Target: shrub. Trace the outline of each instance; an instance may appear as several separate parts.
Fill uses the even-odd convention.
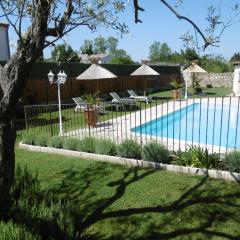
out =
[[[191,166],[192,164],[192,158],[191,153],[190,151],[186,151],[184,152],[180,150],[176,153],[175,160],[174,162],[178,165],[183,166]]]
[[[62,201],[57,197],[51,191],[42,189],[37,175],[31,173],[26,167],[24,168],[17,167],[15,177],[11,190],[9,203],[11,203],[6,217],[11,220],[15,225],[6,223],[0,222],[0,233],[1,239],[41,239],[56,238],[56,233],[61,230],[61,233],[64,233],[64,239],[70,239],[74,238],[72,229],[70,224],[72,224],[76,218],[76,216],[80,216],[80,212],[77,212],[80,207],[78,203],[69,203],[69,201]],[[33,235],[19,224],[18,226],[19,220],[22,223],[32,227],[34,231]],[[38,223],[44,221],[45,229]],[[49,230],[46,232],[45,227]],[[38,221],[35,221],[36,217]]]
[[[46,147],[48,144],[49,137],[46,135],[38,135],[36,138],[36,145]]]
[[[240,151],[234,151],[229,153],[225,156],[224,160],[224,164],[227,168],[229,170],[235,172],[240,172]]]
[[[96,140],[95,148],[95,152],[98,154],[109,155],[113,156],[116,155],[116,144],[110,140],[98,139],[100,140]]]
[[[117,146],[117,154],[122,157],[129,158],[140,159],[141,157],[141,148],[138,143],[135,142],[131,140],[126,140]]]
[[[209,154],[207,149],[201,148],[202,147],[192,146],[194,147],[189,147],[188,152],[189,150],[189,155],[191,156],[192,160],[192,164],[191,164],[193,167],[206,168],[206,169],[215,168],[217,167],[220,161],[220,159],[218,155],[214,153],[215,154]]]
[[[169,152],[164,145],[156,143],[149,143],[144,146],[142,152],[142,158],[147,161],[163,163],[169,163],[170,161]]]
[[[31,132],[25,132],[23,135],[23,143],[31,145],[35,145],[36,143],[36,134],[35,134]]]
[[[29,240],[36,240],[36,236],[32,233],[28,231],[20,225],[17,224],[12,221],[7,221],[9,222],[3,221],[1,221],[0,224],[0,232],[1,240],[17,239],[22,240],[26,239]]]
[[[220,160],[219,156],[216,154],[209,154],[207,149],[195,146],[191,146],[193,147],[190,147],[184,152],[179,151],[176,156],[176,160],[175,160],[178,165],[186,166],[190,166],[194,167],[210,169],[211,168],[216,168],[219,166]]]
[[[95,142],[96,140],[92,137],[86,137],[83,139],[79,140],[79,148],[78,150],[85,152],[94,153],[95,151]]]
[[[50,138],[48,142],[48,146],[56,148],[63,148],[64,140],[64,138],[59,136],[55,136],[55,137]]]
[[[80,140],[75,138],[67,138],[64,142],[63,147],[64,149],[76,151],[79,150]]]
[[[21,195],[25,195],[32,196],[40,191],[40,182],[37,174],[33,175],[28,169],[26,165],[24,168],[21,168],[18,164],[15,173],[15,177],[14,182],[11,188],[11,195],[15,200],[21,196]]]

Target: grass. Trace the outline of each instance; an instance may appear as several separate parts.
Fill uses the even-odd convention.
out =
[[[192,96],[196,98],[203,97],[225,97],[232,93],[232,88],[228,88],[220,87],[218,88],[202,88],[202,92],[206,94],[206,96],[199,96],[195,94]],[[156,96],[168,99],[171,99],[171,89],[170,91],[156,92],[158,93],[151,94],[151,96]],[[188,92],[191,93],[193,93],[193,89],[192,88],[188,88]]]
[[[69,207],[74,206],[76,210],[70,211],[70,216],[73,220],[62,231],[70,240],[70,232],[78,232],[78,239],[180,239],[239,239],[240,235],[239,223],[240,191],[239,184],[205,178],[196,177],[155,170],[132,168],[85,160],[41,153],[33,153],[22,150],[16,149],[16,162],[22,166],[27,165],[31,172],[38,172],[42,189],[50,191],[57,198],[67,202]],[[36,208],[33,215],[29,212],[25,212],[30,225],[23,222],[11,220],[14,224],[14,228],[19,229],[24,226],[25,231],[34,235],[35,239],[42,237],[45,229],[49,229],[49,239],[63,239],[56,234],[60,231],[59,224],[55,225],[36,213]],[[40,222],[44,228],[39,230],[33,228],[35,222]],[[59,213],[55,212],[57,222]],[[50,205],[49,212],[54,207]],[[6,224],[2,223],[0,227]]]

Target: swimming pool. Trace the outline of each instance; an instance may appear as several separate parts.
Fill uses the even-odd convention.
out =
[[[134,132],[142,134],[170,139],[175,139],[190,142],[194,144],[206,144],[229,148],[240,148],[240,136],[237,134],[240,129],[240,118],[239,103],[235,102],[226,103],[217,101],[207,101],[203,102],[193,103],[167,114],[163,116],[131,129]]]

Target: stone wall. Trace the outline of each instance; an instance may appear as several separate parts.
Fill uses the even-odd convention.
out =
[[[223,87],[232,88],[233,84],[233,78],[234,74],[232,72],[228,72],[226,73],[195,73],[194,75],[194,79],[196,79],[196,81],[200,81],[200,85],[201,87],[205,87],[208,85],[212,85],[212,87]],[[191,77],[188,82],[188,86],[192,86],[192,81],[191,79],[190,81]]]

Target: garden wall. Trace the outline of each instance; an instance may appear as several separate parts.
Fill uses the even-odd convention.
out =
[[[64,69],[68,76],[66,83],[61,86],[61,98],[63,103],[72,102],[71,98],[73,97],[80,96],[86,93],[92,92],[96,92],[96,80],[80,81],[75,78],[90,66],[88,64],[72,63],[67,63],[60,66],[50,63],[37,63],[34,68],[27,83],[24,93],[21,99],[21,104],[24,105],[44,103],[52,103],[57,102],[57,87],[55,83],[51,85],[48,81],[47,76],[51,68],[54,73],[58,73],[60,69]],[[103,66],[119,77],[112,79],[104,79],[98,81],[98,90],[107,96],[109,92],[113,91],[120,92],[130,89],[139,90],[144,90],[144,82],[146,78],[147,88],[169,89],[170,87],[169,83],[173,79],[181,79],[180,70],[178,66],[152,66],[155,71],[159,72],[160,76],[140,77],[134,76],[130,76],[131,73],[137,69],[140,65],[119,65],[103,64]]]
[[[205,87],[208,85],[212,85],[212,87],[221,87],[232,88],[233,84],[233,78],[234,74],[232,72],[229,72],[225,73],[196,73],[194,74],[194,78],[198,81],[200,81],[200,85],[201,87]],[[190,81],[189,83],[190,87],[192,83]]]

